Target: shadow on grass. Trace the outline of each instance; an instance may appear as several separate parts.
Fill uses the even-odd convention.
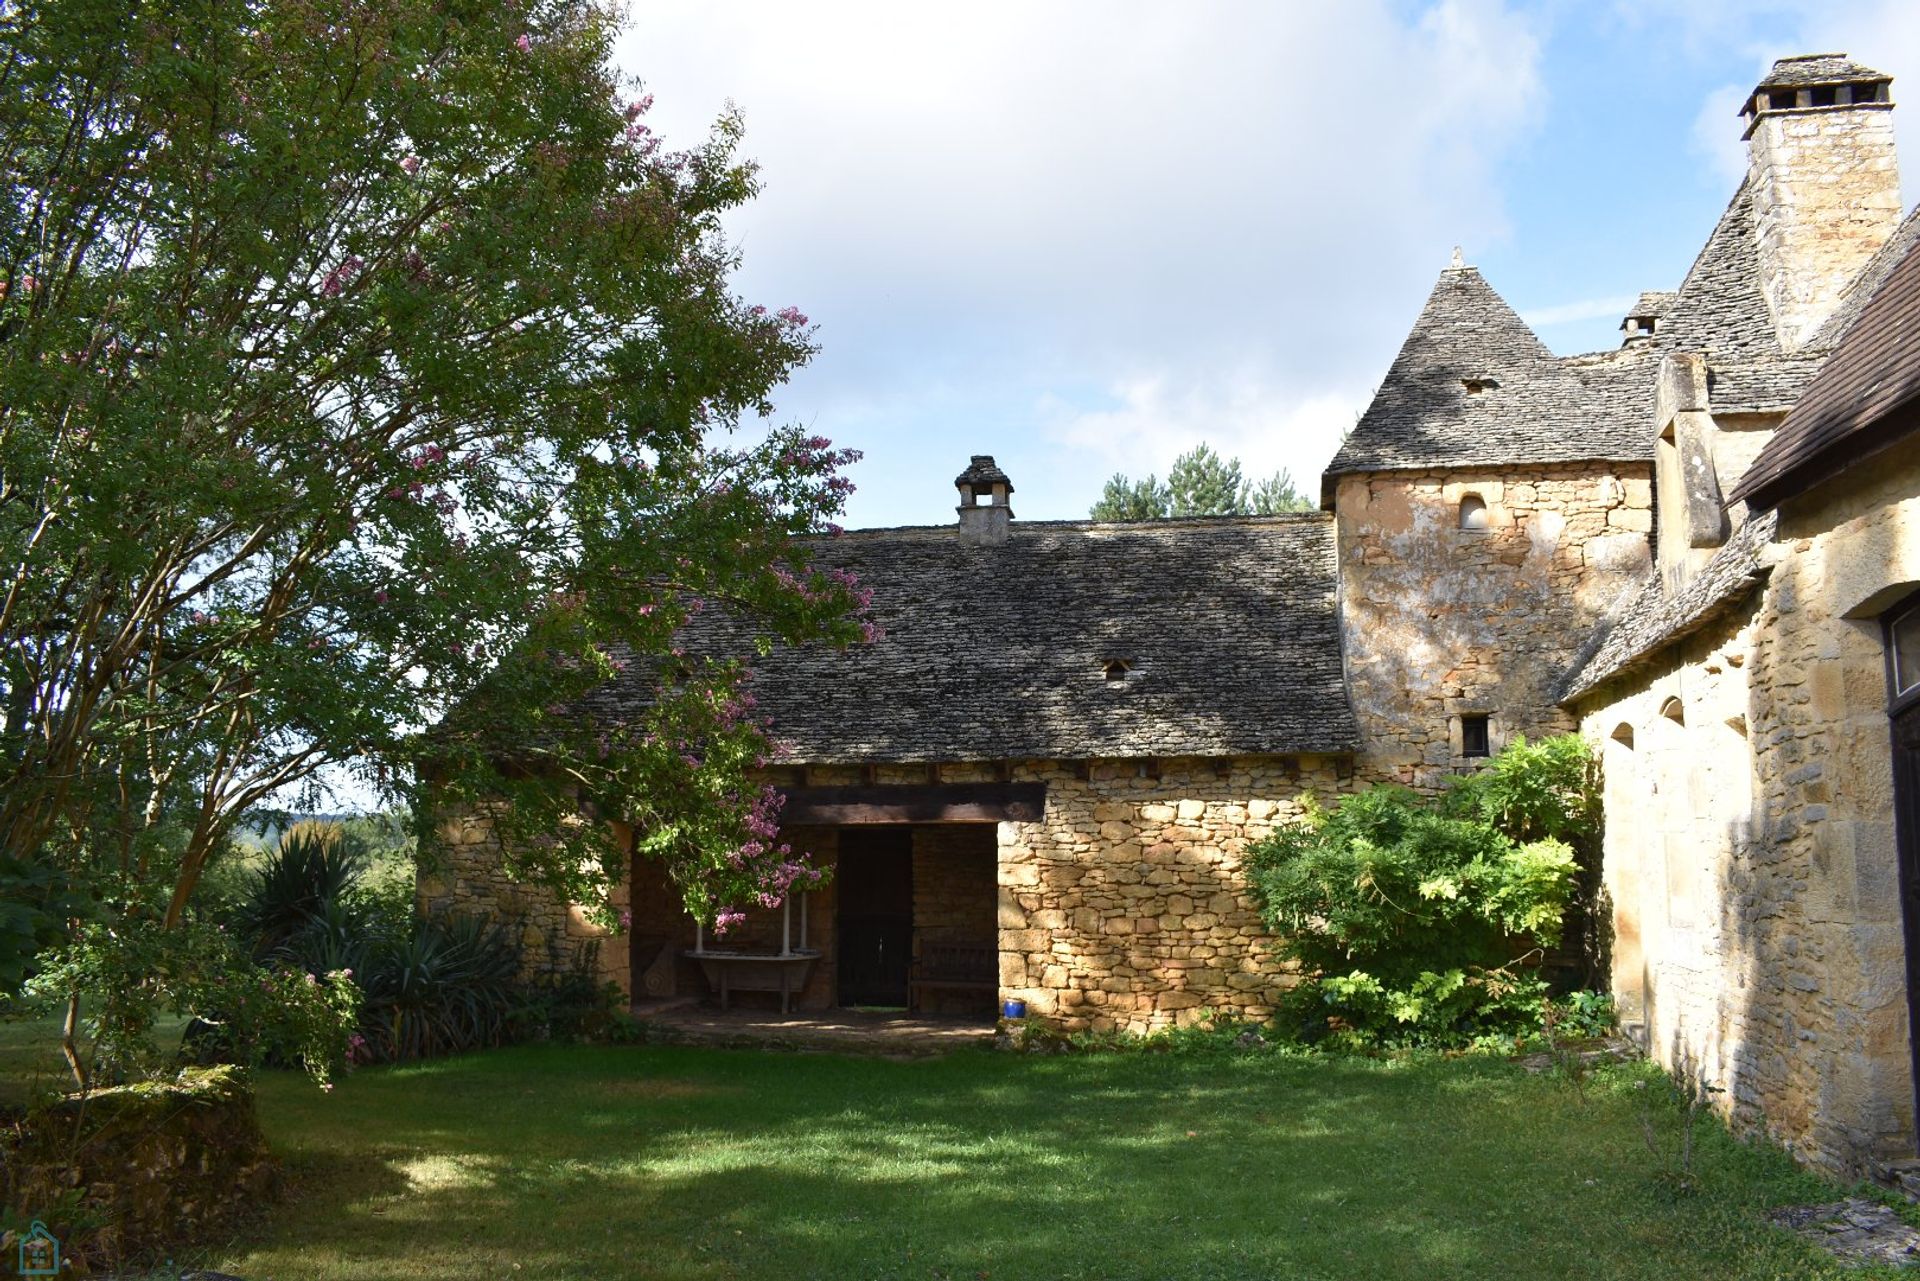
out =
[[[1825,1190],[1772,1153],[1745,1149],[1716,1133],[1702,1148],[1708,1192],[1679,1201],[1660,1192],[1625,1079],[1580,1104],[1567,1092],[1498,1064],[1107,1056],[1037,1060],[978,1053],[919,1063],[687,1049],[601,1050],[537,1047],[358,1076],[327,1097],[286,1079],[263,1082],[263,1115],[298,1189],[252,1247],[222,1262],[241,1276],[467,1278],[517,1264],[523,1277],[1642,1277],[1840,1276],[1758,1217],[1768,1203]]]

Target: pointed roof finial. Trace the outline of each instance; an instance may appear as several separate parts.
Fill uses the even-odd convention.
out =
[[[1449,269],[1463,269],[1465,265],[1462,247],[1457,245],[1453,248],[1449,265]]]

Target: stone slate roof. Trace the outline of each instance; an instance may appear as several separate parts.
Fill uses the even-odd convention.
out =
[[[1548,350],[1474,267],[1451,267],[1443,273],[1368,408],[1324,474],[1322,503],[1330,502],[1333,477],[1360,472],[1615,458],[1651,458],[1652,441],[1644,426],[1588,413],[1584,383]],[[1469,381],[1485,384],[1483,391],[1469,391]]]
[[[1705,351],[1714,385],[1712,407],[1719,412],[1752,412],[1787,408],[1810,379],[1817,362],[1784,356],[1760,285],[1751,191],[1743,181],[1677,291],[1643,291],[1629,315],[1658,314],[1656,333],[1612,352],[1555,357],[1473,267],[1445,270],[1366,412],[1325,473],[1322,506],[1330,506],[1336,476],[1358,472],[1576,461],[1650,462],[1654,450],[1653,389],[1660,359],[1669,351]],[[1469,396],[1463,380],[1488,375],[1500,386]]]
[[[1797,402],[1825,362],[1825,353],[1812,356],[1781,357],[1775,360],[1748,364],[1708,365],[1709,402],[1713,411],[1721,414],[1788,410]]]
[[[1844,52],[1793,56],[1777,60],[1767,74],[1756,86],[1756,90],[1890,80],[1888,76],[1853,62]]]
[[[1688,272],[1650,345],[1659,350],[1707,351],[1710,364],[1752,364],[1781,356],[1775,325],[1760,287],[1758,255],[1755,241],[1753,199],[1748,183],[1744,179]]]
[[[1012,484],[1006,473],[997,466],[992,455],[975,455],[970,458],[969,466],[955,479],[955,485],[972,485],[977,492],[988,492],[995,483],[1005,486],[1008,493],[1014,492]]]
[[[1911,433],[1917,424],[1913,413],[1900,413],[1920,401],[1920,344],[1913,340],[1920,327],[1920,254],[1911,244],[1884,278],[1842,343],[1729,496],[1769,508],[1844,467],[1856,465]]]
[[[1770,570],[1761,555],[1774,536],[1778,522],[1774,512],[1751,516],[1679,592],[1667,596],[1657,570],[1636,590],[1629,592],[1615,609],[1613,625],[1603,632],[1562,681],[1559,702],[1577,701],[1609,679],[1636,666],[1725,613],[1744,599]]]
[[[795,762],[848,763],[1352,752],[1359,736],[1345,692],[1336,615],[1333,521],[1319,515],[1117,523],[1017,521],[1003,544],[969,544],[950,526],[855,531],[807,544],[820,568],[849,568],[873,591],[872,616],[885,633],[877,642],[839,652],[820,646],[782,647],[763,659],[712,610],[687,631],[689,650],[740,655],[756,670],[752,690]],[[649,683],[639,664],[587,698],[587,714],[619,721],[644,708]],[[1105,666],[1116,658],[1130,667],[1123,680],[1108,681]]]
[[[1626,313],[1627,317],[1657,319],[1665,314],[1671,307],[1677,296],[1676,291],[1642,291]]]

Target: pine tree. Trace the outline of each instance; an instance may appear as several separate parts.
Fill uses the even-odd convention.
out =
[[[1170,515],[1177,517],[1204,516],[1226,516],[1245,514],[1242,502],[1243,479],[1238,459],[1223,460],[1203,443],[1175,460],[1168,477],[1171,494]]]
[[[1123,474],[1117,473],[1107,481],[1101,497],[1090,511],[1090,517],[1097,521],[1139,521],[1165,518],[1168,514],[1171,498],[1170,490],[1151,474],[1140,482],[1132,482]]]

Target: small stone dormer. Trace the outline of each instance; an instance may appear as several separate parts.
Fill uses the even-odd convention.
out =
[[[971,456],[970,465],[954,480],[959,496],[959,531],[963,540],[977,544],[997,544],[1009,538],[1012,514],[1009,498],[1014,489],[1011,481],[990,455]]]
[[[1676,294],[1670,291],[1643,291],[1623,319],[1620,326],[1623,347],[1650,341],[1658,331],[1661,317],[1674,302]]]

